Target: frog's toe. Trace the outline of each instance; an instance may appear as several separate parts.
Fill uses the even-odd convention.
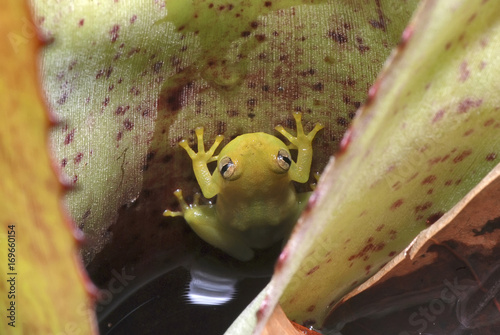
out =
[[[310,186],[312,190],[315,190],[316,187],[321,175],[319,172],[315,172],[313,175],[313,176],[315,180],[315,182],[311,183]]]
[[[324,128],[324,125],[320,123],[317,123],[313,129],[307,136],[307,138],[311,141],[313,140],[316,135],[320,130]]]
[[[170,217],[184,216],[186,209],[187,211],[190,207],[186,202],[183,197],[182,190],[178,189],[173,193],[178,200],[178,201],[180,205],[181,211],[174,211],[168,210],[168,209],[163,212],[163,216]]]
[[[193,205],[191,206],[198,206],[200,203],[201,194],[198,192],[197,191],[194,195]]]
[[[302,114],[301,112],[296,111],[292,113],[292,115],[296,123],[297,124],[301,124]]]
[[[296,146],[297,142],[296,141],[296,137],[295,137],[286,130],[283,126],[279,125],[275,127],[275,131],[276,130],[281,134],[289,141],[294,145]]]
[[[170,217],[172,217],[183,216],[183,212],[179,211],[172,211],[167,209],[163,212],[163,216]]]
[[[196,156],[196,154],[193,149],[189,146],[188,141],[183,139],[179,142],[179,146],[183,148],[188,154],[190,158],[192,158]]]
[[[176,189],[178,190],[174,191],[174,194],[178,200],[181,207],[181,208],[185,209],[189,208],[189,207],[183,197],[183,194],[181,189]]]

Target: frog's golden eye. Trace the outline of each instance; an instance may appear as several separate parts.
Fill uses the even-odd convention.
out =
[[[235,165],[229,157],[223,157],[220,161],[218,167],[220,173],[224,179],[228,179],[232,177],[235,171]]]
[[[279,167],[286,171],[288,171],[290,167],[292,162],[290,154],[285,150],[284,149],[280,149],[277,156],[277,160]]]

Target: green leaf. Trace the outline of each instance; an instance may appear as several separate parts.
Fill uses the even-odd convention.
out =
[[[500,102],[496,89],[499,85],[500,59],[496,56],[500,48],[500,4],[493,1],[424,1],[403,34],[402,42],[394,52],[387,66],[370,90],[368,99],[343,140],[342,149],[335,162],[328,166],[293,236],[282,253],[262,308],[258,333],[278,300],[290,319],[319,327],[330,309],[347,293],[376,272],[395,255],[406,247],[421,231],[435,222],[468,192],[499,162],[500,146],[498,109]]]
[[[82,270],[82,265],[77,253],[77,239],[80,235],[66,216],[61,206],[63,189],[53,168],[47,144],[50,121],[43,100],[38,79],[37,57],[42,43],[38,38],[37,33],[31,20],[29,8],[22,0],[7,0],[0,3],[0,42],[2,46],[0,72],[0,173],[1,177],[0,188],[0,245],[1,271],[0,300],[2,308],[2,321],[0,325],[0,334],[57,334],[78,332],[84,334],[96,334],[96,329],[91,292],[95,293],[95,289]]]
[[[373,327],[370,323],[374,322],[379,333],[400,334],[419,328],[420,332],[452,334],[456,329],[466,328],[480,334],[495,334],[500,321],[495,315],[499,313],[495,294],[498,290],[499,270],[498,254],[500,250],[500,232],[499,228],[500,208],[497,203],[500,196],[500,163],[472,190],[436,223],[417,236],[408,247],[379,272],[346,296],[342,300],[329,315],[324,328],[333,329],[350,323],[347,327],[343,327],[342,332],[348,327],[352,335],[356,333],[356,327]],[[428,318],[421,318],[420,311],[429,311],[429,317],[438,322],[427,322]],[[446,309],[457,313],[443,313]],[[413,322],[416,315],[420,315],[417,322]]]
[[[190,193],[198,190],[192,174],[189,159],[176,145],[181,138],[192,139],[192,130],[203,124],[207,139],[223,132],[227,141],[239,134],[256,131],[272,132],[275,125],[292,123],[291,112],[298,109],[305,113],[306,128],[317,121],[326,125],[314,154],[313,170],[320,171],[337,148],[342,135],[391,49],[396,43],[417,1],[368,2],[364,1],[243,1],[230,5],[223,1],[154,1],[144,2],[76,0],[72,6],[60,6],[58,1],[34,0],[37,20],[45,33],[55,39],[43,54],[43,79],[49,102],[64,124],[52,133],[53,145],[59,165],[78,190],[68,195],[67,202],[72,216],[88,237],[85,258],[88,263],[110,238],[108,227],[117,220],[119,207],[135,202],[141,191],[150,193],[155,200],[141,199],[151,213],[158,212],[152,219],[160,223],[162,210],[177,206],[172,191],[179,187]]]
[[[143,178],[142,170],[149,145],[153,136],[158,96],[162,81],[166,74],[174,70],[168,66],[162,65],[170,59],[161,49],[171,50],[180,43],[168,40],[164,36],[173,30],[152,24],[163,17],[165,9],[151,1],[148,7],[139,2],[128,2],[128,7],[121,2],[108,1],[98,4],[92,1],[77,1],[71,6],[62,6],[56,1],[33,1],[36,17],[44,33],[53,39],[53,43],[45,48],[43,55],[43,80],[49,103],[62,122],[61,126],[53,131],[51,135],[58,164],[77,190],[68,194],[67,201],[71,215],[86,235],[87,242],[86,257],[88,261],[109,238],[107,227],[116,220],[118,207],[136,198],[141,187]]]

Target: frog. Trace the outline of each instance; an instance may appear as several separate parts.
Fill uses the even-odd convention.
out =
[[[293,136],[281,124],[274,128],[291,143],[287,146],[281,139],[263,132],[248,133],[237,136],[224,146],[218,155],[213,155],[224,139],[224,135],[217,135],[212,146],[206,152],[204,141],[204,127],[196,127],[197,153],[192,149],[186,140],[181,140],[179,144],[191,158],[194,174],[204,197],[208,199],[216,197],[215,203],[200,205],[200,194],[196,193],[192,204],[187,204],[180,189],[173,192],[180,205],[180,211],[165,210],[163,215],[169,217],[182,216],[194,232],[204,241],[240,261],[248,261],[254,258],[256,250],[269,248],[290,234],[312,192],[297,193],[293,182],[305,183],[309,180],[313,154],[312,143],[316,135],[324,126],[318,122],[308,134],[304,132],[301,112],[294,112],[293,116],[296,123],[297,135]],[[212,173],[207,166],[212,162],[217,162],[217,166]],[[296,162],[292,158],[290,150],[297,150]]]

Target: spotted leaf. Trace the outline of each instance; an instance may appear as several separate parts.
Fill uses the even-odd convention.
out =
[[[0,334],[57,334],[78,332],[85,334],[96,334],[93,306],[93,298],[89,291],[95,291],[84,273],[77,249],[77,241],[81,236],[67,217],[62,205],[63,188],[53,167],[48,147],[48,133],[51,120],[45,108],[38,78],[37,58],[42,43],[32,23],[29,8],[23,1],[7,0],[0,3],[0,42],[2,46],[0,53],[0,113],[2,121],[0,125],[0,211],[0,249],[1,265],[0,302],[2,309],[2,321],[0,325]]]
[[[368,99],[341,142],[341,151],[328,167],[276,266],[276,270],[259,313],[261,322],[258,331],[278,300],[290,319],[307,325],[320,327],[325,317],[343,296],[379,270],[384,264],[401,251],[422,231],[436,222],[477,184],[499,161],[500,146],[498,109],[500,102],[497,92],[499,61],[496,55],[500,47],[500,6],[497,2],[477,0],[458,3],[451,1],[424,1],[404,32],[400,43],[370,90]]]
[[[177,205],[171,191],[182,187],[189,195],[199,190],[194,180],[189,160],[177,145],[182,138],[194,142],[193,129],[204,125],[207,139],[223,133],[227,141],[240,134],[255,131],[274,132],[276,124],[293,125],[292,111],[303,111],[307,126],[320,121],[327,127],[318,137],[313,170],[322,170],[331,154],[337,150],[342,135],[366,96],[367,91],[414,9],[417,1],[313,1],[297,0],[275,1],[244,1],[230,4],[225,1],[104,1],[75,0],[72,6],[61,6],[59,1],[34,0],[36,22],[54,42],[43,52],[43,77],[49,103],[63,123],[51,135],[58,164],[77,191],[68,194],[67,203],[72,216],[88,238],[84,255],[87,262],[110,240],[110,225],[116,222],[139,235],[156,236],[155,229],[163,219],[160,212]],[[135,202],[134,208],[148,209],[139,216],[150,224],[119,223],[134,216],[125,214],[119,217],[119,208],[124,212]]]

